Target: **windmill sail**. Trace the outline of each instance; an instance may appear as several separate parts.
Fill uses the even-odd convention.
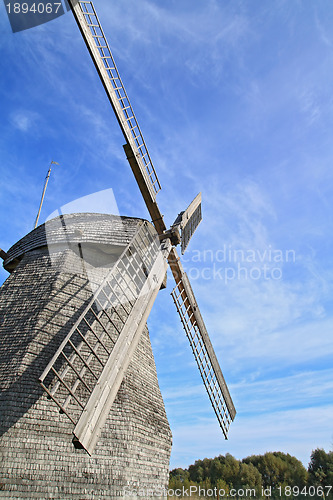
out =
[[[191,203],[187,209],[179,214],[172,227],[180,227],[181,231],[181,251],[183,255],[189,243],[189,242],[198,226],[202,220],[201,199],[201,193],[199,193]]]
[[[156,195],[161,188],[153,165],[136,118],[122,82],[110,49],[92,2],[84,0],[69,0],[74,16],[100,77],[116,116],[126,141],[124,148],[126,155],[139,187],[156,230],[160,237],[166,241],[170,238],[173,246],[181,242],[183,254],[191,238],[202,219],[201,208],[201,193],[196,197],[187,209],[179,215],[170,230],[167,229],[156,201]],[[186,333],[188,337],[205,386],[223,432],[226,438],[230,423],[235,418],[236,412],[214,351],[188,279],[180,264],[176,249],[172,248],[168,258],[169,264],[176,282],[176,287],[172,294],[175,303]],[[182,232],[180,241],[178,227]]]
[[[166,229],[162,216],[156,203],[156,194],[160,191],[161,187],[149,153],[140,128],[119,73],[92,1],[69,0],[74,16],[94,63],[116,116],[126,141],[125,152],[149,211],[153,222],[159,235]]]
[[[229,427],[236,415],[236,411],[213,348],[188,278],[181,265],[175,249],[173,248],[169,256],[169,263],[176,281],[176,286],[173,291],[172,296],[193,352],[204,384],[214,410],[225,438],[227,438]]]
[[[170,250],[170,242],[164,242],[161,247],[155,231],[149,223],[145,222],[138,227],[132,240],[108,274],[75,324],[58,349],[41,376],[39,381],[48,394],[75,425],[74,435],[78,443],[91,455],[98,438],[144,328],[150,311],[166,272],[166,258]]]

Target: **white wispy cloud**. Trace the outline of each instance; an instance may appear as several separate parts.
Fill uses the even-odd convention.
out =
[[[222,434],[217,425],[214,426],[211,419],[192,426],[185,426],[177,425],[173,430],[174,447],[172,451],[171,468],[178,467],[186,467],[199,458],[212,457],[222,454],[230,453],[238,459],[254,454],[263,454],[270,451],[281,451],[294,455],[307,466],[312,451],[319,447],[326,448],[333,435],[327,435],[327,428],[331,429],[332,405],[320,408],[316,407],[272,413],[268,415],[255,415],[245,418],[237,417],[231,428],[228,441],[223,441]]]
[[[275,377],[257,381],[249,381],[245,380],[232,386],[233,391],[240,393],[239,397],[244,401],[240,412],[246,414],[257,414],[292,408],[296,408],[314,406],[320,407],[324,401],[326,403],[329,394],[332,394],[333,386],[333,370],[330,368],[317,371],[309,371],[305,370],[300,373],[291,375]]]
[[[36,133],[36,129],[38,125],[38,121],[40,120],[40,116],[37,112],[29,110],[20,109],[16,111],[11,113],[10,117],[10,121],[13,127],[17,129],[22,132]]]

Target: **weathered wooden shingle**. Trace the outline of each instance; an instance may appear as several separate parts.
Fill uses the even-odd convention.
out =
[[[91,296],[89,280],[74,245],[63,245],[57,232],[58,221],[46,223],[53,226],[53,249],[50,254],[44,225],[32,232],[11,248],[9,258],[20,262],[0,290],[0,456],[1,498],[81,499],[121,497],[125,487],[155,488],[167,486],[169,460],[171,445],[171,434],[158,384],[154,360],[147,328],[143,334],[111,410],[93,456],[89,457],[84,450],[75,449],[72,443],[72,424],[64,414],[60,414],[54,402],[46,397],[38,383],[38,378],[56,349]],[[85,238],[85,243],[114,247],[127,243],[141,220],[91,214],[75,214],[68,217],[68,232],[74,237]]]

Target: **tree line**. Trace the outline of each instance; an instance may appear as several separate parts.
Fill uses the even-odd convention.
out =
[[[213,498],[250,498],[291,499],[295,498],[302,499],[333,499],[333,451],[327,452],[318,448],[312,452],[307,470],[296,457],[280,452],[269,452],[262,455],[253,455],[241,460],[237,460],[230,454],[223,455],[210,459],[198,460],[186,469],[178,468],[174,469],[170,472],[169,489],[170,493],[177,491],[176,497],[185,496],[184,491],[189,491],[192,485],[192,491],[208,491],[212,493]]]

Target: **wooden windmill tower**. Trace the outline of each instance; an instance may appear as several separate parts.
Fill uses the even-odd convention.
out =
[[[35,436],[39,427],[47,442],[40,445],[46,464],[38,458],[41,473],[34,481],[43,497],[47,472],[53,469],[47,461],[50,454],[63,464],[58,470],[57,479],[51,478],[49,493],[52,498],[83,498],[90,483],[94,495],[99,487],[107,499],[120,495],[121,489],[135,482],[144,486],[166,485],[171,441],[171,436],[159,390],[146,326],[146,322],[157,294],[164,282],[168,263],[176,284],[172,296],[190,344],[204,384],[225,438],[236,412],[187,276],[183,269],[175,247],[180,243],[183,254],[201,219],[201,195],[197,196],[186,210],[179,215],[169,230],[166,226],[155,198],[161,187],[140,129],[92,2],[69,0],[74,16],[100,77],[125,138],[124,149],[153,223],[138,219],[92,214],[75,214],[50,221],[31,232],[7,252],[4,265],[12,274],[3,287],[0,303],[4,330],[0,363],[0,380],[4,389],[0,403],[8,409],[3,414],[0,443],[5,449],[3,464],[13,463],[12,452],[28,432],[35,445],[40,442]],[[16,489],[22,492],[16,498],[29,498],[25,484],[32,484],[30,447],[26,446],[28,457],[17,451],[21,465],[14,481],[6,476],[4,490]],[[87,267],[93,274],[100,266],[105,271],[91,294],[87,282]],[[28,273],[35,286],[24,312],[17,305],[17,300],[28,300]],[[21,337],[12,344],[12,328],[19,328]],[[8,370],[15,370],[14,381],[8,379]],[[16,394],[22,399],[22,408],[18,411]],[[27,296],[12,298],[15,290]],[[76,472],[82,476],[82,483],[74,477]],[[88,249],[88,258],[84,254],[84,244]],[[57,265],[50,266],[50,256]],[[72,433],[73,443],[67,437]]]

